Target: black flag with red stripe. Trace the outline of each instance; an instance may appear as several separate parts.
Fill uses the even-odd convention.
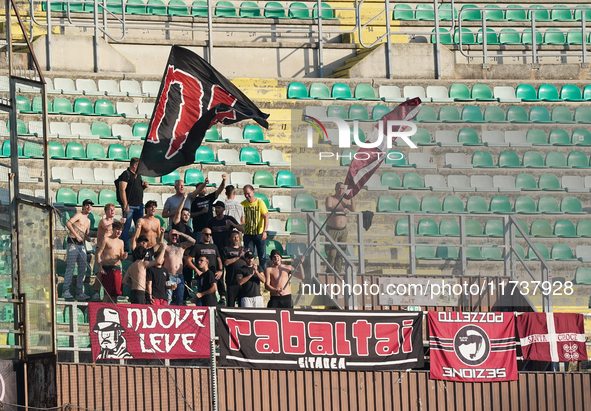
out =
[[[230,124],[246,119],[253,119],[263,127],[268,128],[267,119],[269,115],[261,112],[255,104],[251,101],[233,84],[198,55],[182,47],[173,46],[168,61],[152,118],[148,130],[142,153],[138,171],[142,175],[155,177],[168,174],[180,167],[194,163],[196,151],[201,144],[207,130],[217,123]]]

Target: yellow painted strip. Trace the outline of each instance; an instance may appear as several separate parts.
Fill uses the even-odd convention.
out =
[[[235,78],[230,81],[239,88],[246,87],[263,87],[272,88],[277,87],[278,83],[278,79],[266,78]]]

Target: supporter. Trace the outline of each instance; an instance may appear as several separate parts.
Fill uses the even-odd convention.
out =
[[[123,229],[123,223],[117,221],[112,224],[112,230],[111,235],[105,238],[97,248],[96,259],[100,269],[99,274],[105,291],[103,301],[117,303],[117,297],[122,294],[121,286],[122,276],[122,272],[120,262],[127,259],[127,254],[124,250],[125,247],[123,241],[119,238]]]
[[[97,233],[97,248],[99,247],[106,237],[110,236],[112,232],[112,225],[114,221],[115,211],[116,207],[115,204],[109,203],[104,206],[105,216],[99,223]],[[100,300],[100,290],[102,282],[100,271],[101,271],[95,259],[95,270],[96,280],[94,283],[93,287],[95,291],[92,300],[96,301]],[[120,222],[125,223],[123,218]]]
[[[193,231],[190,226],[190,209],[186,207],[180,208],[182,207],[178,207],[174,214],[173,219],[173,223],[170,229],[174,229],[177,231],[191,236],[193,235]],[[183,198],[187,198],[188,194],[184,193]]]
[[[140,159],[136,157],[131,158],[129,167],[124,171],[116,181],[117,189],[117,198],[122,208],[122,213],[125,225],[120,239],[124,242],[126,248],[130,247],[127,243],[132,220],[137,227],[137,221],[144,215],[143,198],[143,192],[148,186],[148,181],[142,181],[141,175],[137,171]]]
[[[244,248],[240,246],[240,236],[238,232],[235,231],[230,233],[230,245],[221,249],[221,258],[226,271],[225,276],[225,281],[227,297],[227,307],[234,307],[237,302],[240,306],[240,286],[236,280],[236,275],[240,268],[246,263],[242,258],[245,252]]]
[[[260,265],[265,268],[266,262],[266,244],[268,224],[269,221],[267,208],[263,200],[259,199],[254,196],[254,188],[250,185],[246,185],[243,190],[246,199],[241,203],[244,209],[245,214],[244,235],[244,246],[254,253],[255,246],[256,247]]]
[[[169,283],[170,278],[170,274],[167,269],[163,265],[163,260],[159,259],[156,265],[147,269],[146,280],[146,300],[148,304],[155,305],[160,305],[164,306],[167,305],[168,298],[167,291],[167,283]]]
[[[267,307],[270,308],[292,308],[291,291],[291,287],[288,281],[290,276],[292,273],[292,269],[282,265],[282,258],[280,254],[277,250],[272,250],[270,256],[273,265],[265,270],[265,288],[270,291],[271,297]],[[303,265],[301,263],[298,268],[297,277],[303,279],[304,277],[304,272]],[[300,260],[303,264],[304,256],[303,255]]]
[[[204,270],[202,270],[192,262],[198,260],[202,255],[208,258],[208,268],[215,276],[217,283],[216,289],[220,295],[220,303],[226,305],[225,289],[222,277],[223,271],[223,267],[218,248],[215,244],[210,244],[211,233],[211,229],[207,228],[203,228],[201,235],[201,242],[196,244],[186,252],[184,260],[185,266],[194,271],[195,277],[196,278],[202,274]]]
[[[144,259],[148,261],[154,260],[154,247],[148,249],[148,240],[145,235],[141,235],[137,238],[135,250],[139,245],[144,250],[144,254],[137,257],[140,259]],[[135,253],[132,253],[133,262],[137,260]],[[162,235],[159,239],[159,243],[163,237]],[[161,227],[162,234],[164,230]]]
[[[77,285],[77,300],[88,300],[90,297],[83,293],[83,286],[86,274],[87,255],[85,248],[85,240],[91,241],[88,236],[90,229],[90,221],[88,217],[94,204],[90,199],[85,199],[82,206],[82,210],[74,215],[71,219],[66,222],[66,227],[68,231],[66,265],[66,269],[63,286],[63,299],[72,299],[70,288],[73,279],[73,275],[76,265],[78,266]]]
[[[132,247],[134,250],[137,245],[137,240],[141,235],[145,236],[148,240],[147,249],[152,248],[159,242],[164,233],[164,229],[161,227],[161,223],[159,219],[155,217],[155,213],[157,205],[155,201],[151,200],[146,203],[145,208],[146,215],[138,220],[135,233],[132,239]]]
[[[342,199],[345,193],[346,185],[340,182],[335,185],[335,193],[327,197],[325,203],[326,211],[336,211],[331,215],[326,224],[326,231],[333,240],[338,243],[346,243],[348,238],[347,225],[347,217],[350,212],[355,212],[356,207],[354,199]],[[332,266],[337,273],[341,273],[343,260],[341,256],[332,245],[328,244],[325,247],[328,264]],[[346,244],[339,245],[343,252],[346,250]]]
[[[223,173],[222,178],[222,182],[218,188],[211,193],[206,195],[206,191],[205,186],[191,205],[191,216],[193,219],[193,229],[196,234],[196,238],[197,242],[202,242],[199,234],[207,226],[207,222],[213,217],[213,202],[219,197],[225,186],[227,175]]]
[[[202,306],[216,306],[217,303],[215,294],[217,290],[217,282],[214,274],[209,268],[209,259],[204,255],[200,255],[197,260],[197,270],[199,277],[199,287],[200,291],[196,293],[196,296]]]
[[[150,280],[149,275],[149,269],[157,267],[162,267],[165,252],[167,247],[161,238],[158,246],[158,250],[156,254],[156,260],[150,261],[144,258],[146,250],[142,245],[138,245],[133,251],[134,262],[129,267],[123,279],[123,283],[131,288],[130,302],[134,304],[142,304],[151,303],[150,288],[150,284],[146,282]]]
[[[241,297],[240,304],[241,307],[264,307],[263,299],[260,290],[260,284],[265,282],[265,275],[261,266],[254,264],[254,254],[250,252],[246,252],[244,256],[245,264],[241,266],[241,267],[236,274],[236,280],[241,288],[240,293]]]
[[[176,284],[175,288],[167,291],[169,305],[183,305],[185,287],[184,289],[183,266],[183,256],[186,249],[194,245],[195,245],[195,240],[186,234],[180,233],[174,229],[169,232],[169,244],[165,256],[164,266],[168,271],[170,275],[170,282]],[[183,237],[186,241],[179,243],[179,237]]]
[[[169,218],[169,226],[172,227],[173,223],[173,217],[178,208],[182,204],[181,208],[191,208],[191,203],[196,197],[205,187],[208,181],[208,180],[197,185],[194,190],[185,197],[184,195],[185,191],[185,184],[181,179],[175,181],[175,195],[168,198],[165,203],[162,214],[162,218]]]
[[[215,210],[215,216],[208,221],[206,226],[212,230],[213,243],[221,250],[230,245],[230,233],[236,230],[243,232],[244,230],[232,216],[224,215],[225,205],[223,201],[217,201],[214,206]]]
[[[236,221],[240,222],[240,225],[244,225],[244,220],[245,216],[244,213],[244,209],[239,202],[235,200],[236,195],[236,191],[234,185],[227,185],[225,191],[225,193],[227,198],[225,202],[225,209],[224,214],[233,217]]]

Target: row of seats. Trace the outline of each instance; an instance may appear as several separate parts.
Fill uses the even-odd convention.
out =
[[[51,167],[51,181],[63,184],[102,185],[113,185],[115,179],[125,169],[120,169],[114,170],[106,168],[97,168],[93,169],[85,167],[75,167],[71,169],[68,167]],[[250,184],[255,187],[268,188],[301,188],[294,174],[287,170],[279,171],[275,177],[268,171],[260,170],[255,172],[253,176],[246,172],[232,172],[228,174],[229,178],[228,184],[232,184],[242,188],[245,184]],[[184,178],[181,178],[180,173],[176,170],[160,178],[147,177],[142,178],[154,186],[166,185],[164,186],[173,186],[176,180],[183,180],[186,185],[194,186],[204,181],[203,173],[199,170],[189,169],[185,171]],[[222,177],[221,176],[222,172],[209,172],[208,178],[210,178],[212,183],[216,185],[221,183]]]
[[[231,18],[239,17],[248,18],[301,19],[319,18],[316,3],[311,10],[305,3],[299,2],[291,3],[287,9],[281,3],[272,1],[266,3],[262,9],[254,1],[243,1],[238,8],[231,1],[217,1],[212,16]],[[170,0],[167,4],[160,0],[149,0],[145,2],[141,0],[127,0],[125,4],[125,13],[130,15],[179,16],[208,17],[208,2],[204,0],[194,1],[190,7],[183,0]],[[93,2],[87,1],[72,1],[70,2],[51,2],[51,11],[67,11],[69,7],[70,12],[94,12]],[[329,4],[322,3],[321,19],[336,19],[333,11]],[[123,10],[120,2],[108,1],[107,8],[110,12],[121,14]],[[43,1],[43,11],[47,6]]]
[[[74,81],[70,78],[53,78],[45,77],[47,94],[54,94],[85,95],[93,96],[132,97],[157,97],[162,82],[158,81],[145,80],[140,82],[136,80],[124,80],[100,79],[96,82],[92,79],[81,78]],[[0,76],[0,91],[9,91],[9,83],[8,76]],[[27,88],[19,91],[26,92],[40,92],[40,90]]]
[[[512,4],[508,6],[509,10],[503,10],[497,5],[494,4],[484,5],[484,12],[475,5],[467,4],[462,7],[461,21],[481,21],[483,12],[487,21],[530,21],[532,16],[532,9],[535,9],[535,21],[555,21],[559,22],[574,21],[581,21],[583,9],[584,10],[586,19],[591,19],[591,6],[576,6],[581,9],[573,11],[564,9],[566,5],[556,5],[551,8],[547,8],[540,5],[533,5],[525,8],[520,5],[516,5]],[[432,4],[418,4],[414,10],[409,4],[396,4],[393,11],[392,19],[397,20],[411,20],[425,21],[434,20],[434,9]],[[440,20],[452,20],[451,8],[449,4],[443,4],[438,7]],[[458,13],[454,6],[453,11],[453,18],[458,19]]]
[[[478,106],[469,105],[462,107],[461,113],[456,106],[440,106],[438,113],[433,106],[422,105],[421,110],[414,121],[419,122],[443,122],[498,123],[591,123],[591,107],[581,106],[575,108],[574,117],[569,107],[561,106],[554,106],[551,112],[545,106],[532,106],[528,112],[525,107],[516,105],[509,107],[506,113],[500,106],[487,106],[483,112]],[[374,121],[391,111],[389,107],[382,105],[377,105],[371,109],[371,119],[368,110],[365,106],[353,104],[348,109],[341,105],[334,104],[327,107],[321,106],[307,106],[303,112],[307,115],[315,118],[328,117],[336,117],[345,120]]]
[[[591,176],[562,176],[560,180],[553,174],[544,174],[539,177],[539,181],[532,175],[523,173],[516,176],[504,175],[474,175],[470,177],[462,174],[456,175],[448,175],[446,180],[445,176],[436,174],[425,175],[424,181],[418,173],[408,172],[403,175],[402,180],[398,174],[391,172],[385,172],[379,176],[374,174],[367,182],[365,187],[370,190],[395,190],[399,189],[445,191],[467,192],[474,191],[496,192],[545,191],[589,192],[591,188]]]
[[[155,103],[151,102],[137,104],[130,102],[117,102],[115,106],[111,101],[104,99],[97,99],[93,104],[89,99],[82,97],[75,99],[74,104],[66,98],[58,97],[51,102],[47,101],[47,109],[50,114],[73,115],[73,114],[84,115],[111,116],[122,116],[126,118],[151,118],[154,109]],[[22,113],[37,114],[42,112],[42,101],[40,97],[33,98],[32,104],[25,96],[17,96],[17,109]]]
[[[522,160],[515,151],[505,151],[499,154],[497,165],[489,151],[475,151],[470,160],[465,153],[447,153],[445,156],[445,167],[452,168],[494,168],[498,167],[505,168],[520,168],[524,167],[529,168],[589,168],[589,163],[585,154],[579,151],[569,152],[569,160],[563,152],[555,151],[549,151],[544,158],[541,153],[534,151],[529,151],[523,154]]]
[[[535,41],[537,45],[582,45],[583,41],[582,29],[570,29],[566,33],[559,29],[553,28],[549,28],[544,32],[536,31]],[[486,41],[488,45],[532,45],[534,40],[531,29],[524,29],[521,33],[514,29],[501,29],[498,33],[491,28],[487,28]],[[483,30],[479,29],[476,33],[467,28],[461,28],[461,45],[479,45],[484,43],[483,36]],[[460,30],[456,29],[452,35],[446,28],[440,28],[440,43],[446,45],[460,44]],[[436,43],[435,34],[431,34],[431,42]],[[587,43],[591,37],[586,35],[585,40]],[[433,28],[432,32],[436,32]]]
[[[378,198],[377,207],[377,212],[398,212],[453,213],[463,213],[488,214],[492,213],[503,214],[541,214],[588,214],[583,211],[581,201],[576,197],[564,197],[559,205],[555,197],[547,196],[541,197],[538,201],[538,205],[531,197],[523,196],[516,198],[513,206],[507,197],[500,195],[491,197],[490,203],[484,198],[480,196],[469,196],[465,204],[458,196],[446,196],[442,202],[437,196],[424,196],[419,200],[416,196],[404,195],[397,199],[390,195],[383,195]]]

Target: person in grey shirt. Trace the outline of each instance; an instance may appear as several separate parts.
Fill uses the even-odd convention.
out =
[[[184,196],[185,192],[185,184],[181,179],[175,181],[175,195],[168,198],[165,203],[162,214],[162,218],[168,218],[169,220],[168,226],[172,228],[173,222],[173,218],[178,208],[184,200],[183,208],[191,208],[191,203],[202,190],[205,189],[208,180],[197,185],[194,191],[188,194],[185,200]]]
[[[244,213],[244,209],[240,202],[235,200],[236,194],[235,187],[232,185],[228,185],[225,190],[225,192],[227,199],[225,202],[225,210],[224,215],[228,215],[234,218],[240,225],[244,225],[245,214]]]

